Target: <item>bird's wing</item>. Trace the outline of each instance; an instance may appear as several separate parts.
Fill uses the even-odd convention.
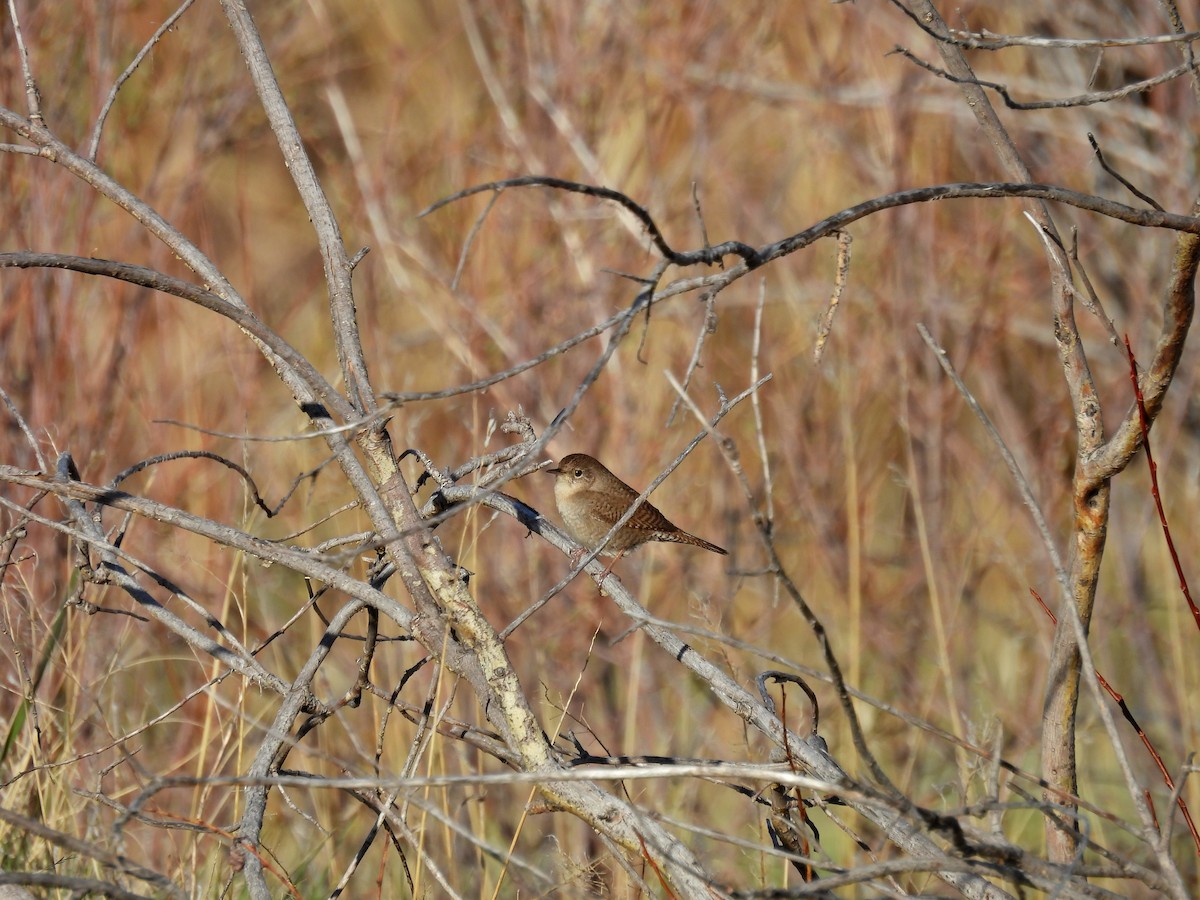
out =
[[[679,530],[654,506],[646,500],[625,526],[639,532],[671,532]],[[627,493],[622,490],[619,502],[613,502],[613,498],[609,498],[609,502],[599,502],[591,505],[591,514],[608,528],[615,525],[637,498],[638,494],[629,488]]]

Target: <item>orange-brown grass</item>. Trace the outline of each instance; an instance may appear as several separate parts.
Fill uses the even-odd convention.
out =
[[[469,382],[523,361],[631,304],[638,286],[614,273],[647,274],[657,257],[614,206],[539,189],[506,190],[470,245],[456,290],[450,283],[485,197],[470,198],[417,221],[414,213],[446,194],[479,182],[534,172],[608,186],[644,203],[676,249],[703,244],[691,197],[695,182],[709,240],[774,241],[873,195],[940,182],[996,180],[998,169],[955,88],[887,52],[897,42],[934,57],[911,23],[883,4],[563,4],[547,10],[473,3],[469,28],[453,4],[323,4],[257,10],[272,58],[351,250],[372,248],[356,272],[357,310],[376,388],[412,392]],[[817,323],[833,285],[834,248],[829,240],[765,268],[721,293],[691,394],[706,412],[749,385],[756,303],[764,292],[761,398],[781,559],[826,627],[853,688],[1035,772],[1051,627],[1028,592],[1057,597],[1048,558],[1007,469],[915,331],[926,322],[1008,441],[1064,551],[1074,450],[1070,405],[1056,357],[1041,243],[1015,201],[957,201],[900,208],[855,224],[850,281],[820,366],[811,362]],[[153,453],[209,448],[248,468],[270,504],[326,455],[323,443],[248,443],[163,423],[171,419],[218,431],[269,436],[302,432],[305,420],[262,358],[234,325],[176,299],[52,270],[0,270],[0,378],[48,458],[70,450],[86,481],[100,482]],[[230,676],[202,691],[223,670],[162,629],[118,614],[70,609],[57,647],[50,632],[73,577],[64,537],[34,526],[0,585],[9,673],[49,660],[37,692],[39,732],[23,727],[0,772],[0,805],[106,846],[116,812],[83,792],[100,791],[126,804],[153,778],[244,773],[279,700]],[[217,5],[197,3],[125,87],[107,125],[100,161],[208,251],[256,310],[332,379],[337,371],[318,249]],[[508,640],[512,660],[548,731],[573,732],[592,752],[766,761],[772,749],[647,639],[582,577]],[[652,500],[678,524],[730,549],[728,561],[674,545],[643,550],[615,567],[655,616],[725,635],[806,667],[825,669],[812,633],[762,570],[765,558],[734,476],[708,440],[662,486]],[[1200,660],[1139,464],[1118,481],[1093,634],[1096,659],[1174,768],[1199,741]],[[638,322],[550,451],[592,453],[635,487],[647,485],[699,429],[663,373],[682,377],[705,318],[704,304],[685,294]],[[1005,116],[1040,180],[1127,199],[1090,159],[1088,129],[1137,186],[1177,210],[1196,192],[1184,170],[1195,149],[1195,105],[1180,82],[1126,105]],[[23,22],[50,125],[82,148],[109,85],[173,4],[117,4],[103,19],[86,4],[26,4]],[[102,256],[190,274],[125,214],[43,160],[0,153],[0,247]],[[171,577],[248,646],[257,647],[307,601],[303,579],[176,531],[134,519],[123,548]],[[487,423],[520,406],[543,430],[600,355],[605,335],[484,392],[396,409],[389,429],[398,448],[417,446],[446,468],[503,444]],[[585,826],[561,813],[521,816],[530,788],[429,789],[426,802],[495,846],[514,850],[560,878],[569,894],[633,895],[635,884]],[[122,852],[207,897],[230,878],[225,832],[241,813],[236,790],[204,784],[161,792],[125,830]],[[570,561],[508,519],[476,507],[437,530],[494,626],[505,625],[565,574]],[[306,898],[330,891],[374,820],[374,814],[336,790],[274,792],[263,843]],[[1079,226],[1080,254],[1118,327],[1148,359],[1173,239],[1067,210],[1058,221]],[[351,496],[332,467],[302,487],[276,521],[253,509],[234,473],[204,460],[178,460],[133,477],[124,489],[277,538],[325,517]],[[885,770],[920,803],[951,809],[982,797],[989,768],[978,757],[863,702],[868,739]],[[395,713],[380,740],[385,701],[371,695],[291,753],[289,766],[334,775],[399,774],[417,731]],[[1191,350],[1153,437],[1177,544],[1196,546],[1195,353]],[[625,789],[651,806],[765,847],[764,811],[723,787],[636,781]],[[980,72],[1027,96],[1083,91],[1092,58],[1020,50],[978,60]],[[438,821],[409,812],[424,848],[465,895],[507,895],[509,875]],[[1087,695],[1080,727],[1081,784],[1089,799],[1129,821],[1132,810]],[[785,882],[785,864],[681,831],[721,880],[748,887]],[[483,724],[475,697],[429,666],[406,684],[399,699]],[[1079,310],[1102,400],[1114,422],[1131,400],[1121,355]],[[411,770],[418,774],[497,772],[501,766],[451,738],[433,735]],[[351,881],[350,895],[404,895],[402,866],[381,837]],[[292,678],[324,628],[310,612],[262,653],[268,669]],[[748,401],[722,422],[762,503],[765,479]],[[699,635],[687,639],[745,683],[778,663]],[[50,868],[59,852],[0,825],[0,859],[7,867]],[[386,697],[423,653],[412,643],[382,646],[370,674]],[[848,731],[828,685],[815,680],[831,751],[856,768]],[[343,642],[315,686],[335,699],[352,684],[360,643]],[[971,24],[1014,33],[1045,28],[1031,1]],[[817,811],[824,847],[839,864],[866,861],[848,837]],[[536,474],[506,489],[539,510],[552,511],[552,478]],[[0,463],[37,468],[30,449],[5,414]],[[24,109],[10,30],[4,30],[3,105]],[[297,539],[307,545],[368,527],[350,510]],[[1134,762],[1165,818],[1169,797],[1129,734]],[[1007,836],[1040,848],[1040,818],[1009,814]],[[135,609],[119,589],[88,587],[85,598],[109,611]],[[16,714],[24,684],[10,674],[0,698],[0,721]],[[1068,3],[1060,33],[1092,33],[1096,24]],[[1176,859],[1198,887],[1196,857],[1177,827]],[[889,853],[876,831],[843,813],[877,852]],[[409,851],[413,879],[436,893],[436,883]],[[1105,841],[1127,847],[1125,834],[1096,818]],[[806,710],[796,692],[787,707],[798,730]],[[119,742],[192,693],[171,716]],[[58,519],[62,507],[43,499],[36,510]],[[1147,49],[1121,57],[1161,64]],[[1183,796],[1200,809],[1194,778]],[[168,831],[161,820],[203,827]]]

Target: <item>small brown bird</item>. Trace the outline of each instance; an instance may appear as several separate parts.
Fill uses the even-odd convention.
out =
[[[554,491],[556,506],[567,531],[576,541],[590,549],[595,549],[638,497],[639,492],[626,484],[595,459],[585,454],[572,454],[562,458],[558,468],[546,470],[556,476]],[[650,541],[673,542],[694,545],[725,556],[726,550],[678,528],[649,502],[643,502],[632,516],[605,545],[600,555],[618,557]]]

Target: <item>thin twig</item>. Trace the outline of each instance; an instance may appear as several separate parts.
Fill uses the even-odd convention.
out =
[[[920,58],[904,47],[897,46],[892,52],[902,56],[921,68],[939,77],[956,84],[968,84],[990,89],[1001,97],[1008,108],[1020,111],[1073,108],[1120,100],[1131,95],[1145,92],[1156,86],[1166,83],[1193,71],[1194,64],[1185,63],[1156,76],[1108,91],[1098,91],[1059,99],[1035,101],[1019,101],[1014,99],[1005,85],[977,78],[961,78]]]
[[[102,133],[107,118],[120,90],[150,52],[194,2],[194,0],[183,0],[182,4],[158,28],[114,83],[98,116],[93,131],[88,151],[88,159],[96,162]]]
[[[827,308],[820,324],[813,354],[814,365],[819,365],[823,354],[824,347],[833,325],[833,320],[845,290],[850,262],[850,248],[852,241],[851,235],[845,231],[837,231],[837,256],[834,285]]]

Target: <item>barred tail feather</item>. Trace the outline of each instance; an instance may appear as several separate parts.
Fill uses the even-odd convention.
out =
[[[699,537],[681,530],[670,532],[659,532],[659,540],[675,542],[697,546],[712,552],[722,555],[729,555],[726,550]]]

